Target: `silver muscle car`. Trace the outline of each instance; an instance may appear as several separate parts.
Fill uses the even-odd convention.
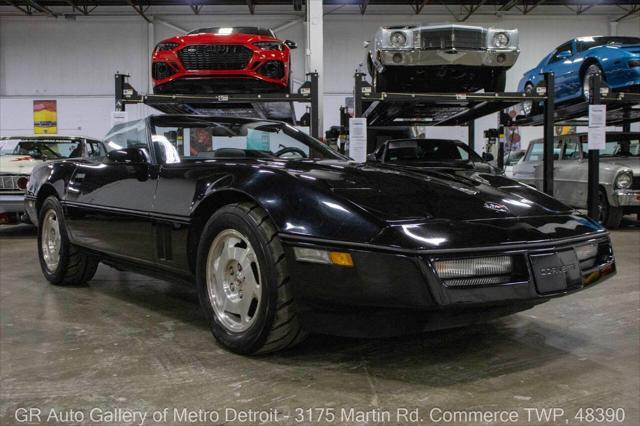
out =
[[[619,226],[623,215],[633,213],[640,214],[640,132],[627,133],[611,132],[606,135],[606,148],[600,151],[600,221],[611,229]],[[586,209],[587,201],[588,162],[588,138],[586,134],[574,134],[557,137],[554,143],[554,185],[554,197],[573,207]],[[514,166],[513,175],[514,179],[541,189],[543,177],[542,159],[543,155],[543,140],[531,141],[524,159]]]
[[[364,42],[367,49],[366,62],[376,91],[461,91],[472,92],[482,89],[489,92],[504,91],[506,80],[506,71],[514,65],[519,54],[517,29],[509,30],[462,25],[431,25],[429,26],[402,26],[382,27],[378,29],[372,42]]]

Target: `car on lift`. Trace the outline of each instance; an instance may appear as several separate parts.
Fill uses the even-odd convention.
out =
[[[576,38],[562,44],[546,56],[532,69],[524,73],[518,85],[519,92],[533,93],[536,87],[542,84],[544,80],[543,73],[552,72],[555,77],[555,100],[556,104],[578,101],[588,100],[590,76],[598,74],[602,76],[604,83],[611,89],[617,91],[638,91],[640,87],[640,38],[627,36],[590,36]],[[529,105],[525,105],[525,113],[530,113]]]
[[[459,140],[437,139],[408,138],[391,140],[385,142],[374,152],[367,156],[367,161],[381,165],[400,167],[404,167],[408,169],[419,168],[439,169],[448,172],[470,175],[479,173],[502,174],[501,170],[491,165],[488,161],[493,161],[493,156],[485,152],[482,157],[474,151],[466,144]]]
[[[0,138],[0,224],[16,224],[20,222],[25,211],[24,206],[24,195],[27,185],[29,176],[33,168],[49,160],[62,160],[72,157],[82,157],[101,156],[106,152],[102,146],[102,142],[90,138],[75,136],[36,135],[32,136],[13,136]]]
[[[456,24],[454,25],[412,25],[380,27],[375,34],[373,40],[364,44],[367,51],[365,61],[376,92],[473,92],[483,89],[487,92],[504,92],[506,83],[506,71],[514,65],[519,55],[518,40],[518,30],[514,29],[509,30]]]
[[[514,313],[605,280],[617,270],[608,232],[597,223],[537,190],[495,174],[482,174],[482,181],[427,168],[414,170],[355,163],[300,130],[282,122],[230,117],[159,115],[114,126],[105,139],[105,158],[71,160],[40,165],[31,174],[25,203],[30,219],[38,225],[38,250],[42,273],[53,285],[78,284],[91,280],[99,262],[167,280],[195,283],[211,332],[224,347],[243,354],[264,353],[292,347],[311,332],[351,336],[385,336],[465,325]]]
[[[609,228],[618,228],[624,214],[640,213],[640,133],[607,132],[606,137],[605,149],[600,150],[599,185],[599,221]],[[554,197],[570,206],[583,209],[587,207],[588,181],[588,135],[583,133],[558,136],[554,140]],[[543,178],[543,139],[538,139],[531,142],[523,159],[513,168],[513,178],[519,181],[541,189]]]
[[[271,29],[256,27],[213,27],[196,29],[187,34],[167,38],[156,45],[152,55],[152,67],[153,89],[155,94],[211,94],[289,92],[291,88],[291,65],[290,50],[297,48],[296,43],[290,40],[279,40]]]

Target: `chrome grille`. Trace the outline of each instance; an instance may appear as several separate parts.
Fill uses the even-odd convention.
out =
[[[0,191],[22,191],[18,186],[18,180],[24,176],[14,175],[2,175],[0,178]]]
[[[479,30],[452,28],[453,29],[422,30],[420,34],[421,38],[421,43],[422,49],[451,49],[455,48],[474,49],[480,49],[484,48],[484,32]]]
[[[631,189],[640,189],[640,176],[633,176],[632,181]]]
[[[225,70],[244,69],[247,65],[252,56],[253,51],[241,45],[206,44],[208,45],[194,45],[186,46],[177,53],[185,69],[190,70]]]

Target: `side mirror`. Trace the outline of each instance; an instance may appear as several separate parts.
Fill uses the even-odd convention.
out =
[[[291,40],[285,40],[284,43],[286,45],[290,48],[288,49],[297,49],[297,43]]]
[[[146,164],[150,163],[150,157],[148,151],[144,148],[125,148],[111,151],[107,154],[107,158],[111,161],[115,163],[122,164],[129,164],[133,165]]]
[[[378,160],[375,155],[374,153],[370,153],[372,154],[368,154],[366,158],[368,162],[378,162]]]
[[[370,41],[365,41],[363,42],[363,46],[365,49],[369,48],[370,45]]]
[[[490,162],[494,160],[494,156],[491,153],[485,152],[483,154],[482,152],[482,157],[483,161],[488,162]]]

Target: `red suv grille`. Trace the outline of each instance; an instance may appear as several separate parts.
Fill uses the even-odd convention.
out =
[[[252,51],[244,46],[238,45],[230,45],[209,44],[205,45],[196,45],[186,46],[177,53],[185,69],[190,70],[223,70],[244,69],[248,63],[252,56]]]

